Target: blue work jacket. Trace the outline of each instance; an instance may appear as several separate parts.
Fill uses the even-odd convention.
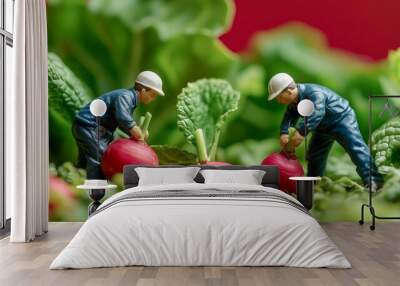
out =
[[[102,95],[98,98],[104,101],[107,106],[107,111],[100,119],[100,125],[107,129],[109,132],[114,132],[117,127],[129,135],[129,130],[136,124],[132,116],[134,110],[138,104],[138,93],[133,89],[117,89]],[[90,113],[90,103],[89,103],[81,109],[75,116],[75,122],[82,126],[92,127],[96,128],[96,118]]]
[[[295,127],[300,115],[297,110],[297,103],[304,99],[310,99],[314,104],[314,111],[307,119],[307,130],[308,132],[320,129],[329,130],[330,127],[341,122],[344,117],[350,112],[352,111],[348,101],[329,89],[320,85],[314,84],[299,84],[297,85],[299,92],[299,98],[297,102],[289,105],[288,106],[281,123],[280,130],[280,134],[288,134],[289,127]],[[301,120],[296,128],[301,135],[305,136],[305,126],[304,121],[302,118]]]

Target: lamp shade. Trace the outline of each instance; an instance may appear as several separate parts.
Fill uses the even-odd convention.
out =
[[[302,116],[310,116],[314,111],[314,105],[312,101],[308,99],[303,99],[305,100],[300,101],[298,105],[297,106],[298,113]]]
[[[100,99],[94,99],[90,105],[90,111],[94,116],[99,117],[103,116],[106,112],[107,111],[107,107],[104,101]]]

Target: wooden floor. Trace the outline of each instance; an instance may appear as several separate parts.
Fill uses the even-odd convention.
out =
[[[340,223],[324,224],[323,227],[350,261],[354,268],[348,270],[332,269],[311,269],[280,267],[132,267],[77,270],[48,270],[49,265],[54,258],[59,253],[80,227],[81,223],[50,223],[49,233],[36,241],[28,244],[10,244],[7,237],[0,241],[0,286],[35,285],[69,286],[82,285],[165,285],[169,286],[188,285],[225,285],[229,286],[240,285],[258,286],[265,285],[380,285],[385,286],[400,285],[400,223],[379,223],[375,232],[370,231],[367,225],[361,226],[355,223]]]

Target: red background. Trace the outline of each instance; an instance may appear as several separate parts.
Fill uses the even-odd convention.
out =
[[[251,35],[258,31],[266,30],[291,21],[300,21],[306,23],[323,31],[332,47],[341,48],[374,59],[381,59],[387,57],[388,50],[400,47],[400,0],[289,0],[235,0],[236,6],[236,12],[232,28],[220,39],[232,50],[238,52],[245,50]]]

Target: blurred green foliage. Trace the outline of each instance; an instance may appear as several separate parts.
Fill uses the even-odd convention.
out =
[[[389,52],[388,61],[388,68],[387,72],[383,74],[380,78],[383,89],[385,93],[386,94],[391,95],[395,95],[400,93],[400,49],[397,49],[397,50]],[[397,101],[390,102],[400,108],[400,103]]]

